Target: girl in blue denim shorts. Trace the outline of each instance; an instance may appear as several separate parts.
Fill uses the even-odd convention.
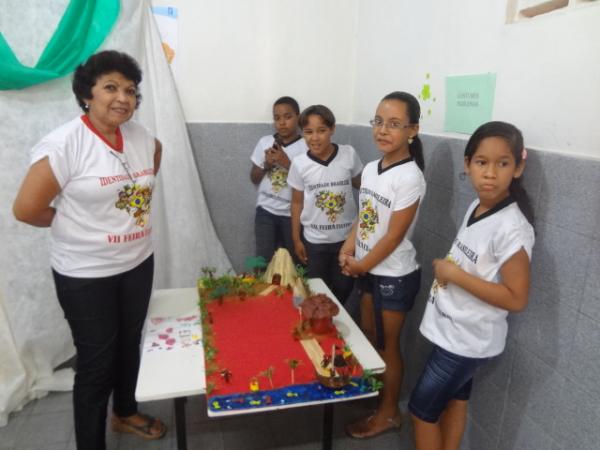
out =
[[[523,310],[528,302],[530,256],[534,242],[533,217],[526,193],[519,184],[525,165],[526,153],[521,132],[511,124],[500,122],[490,122],[478,128],[468,141],[464,155],[464,169],[479,197],[470,206],[447,257],[433,261],[435,278],[420,328],[421,333],[433,343],[434,347],[409,401],[409,409],[412,415],[416,448],[420,450],[459,449],[464,430],[473,374],[477,366],[504,350],[507,332],[507,316],[509,311],[516,312]]]
[[[420,270],[416,260],[416,252],[409,239],[426,186],[423,174],[424,163],[421,143],[417,135],[419,129],[420,105],[412,95],[402,92],[393,92],[385,97],[378,106],[375,117],[371,122],[374,140],[383,157],[368,164],[363,171],[359,196],[359,218],[340,251],[340,264],[345,274],[362,277],[358,281],[362,291],[361,302],[361,325],[366,335],[377,347],[386,365],[386,370],[383,376],[384,385],[377,411],[373,414],[347,426],[346,431],[351,437],[363,439],[373,437],[387,431],[400,429],[401,417],[398,404],[403,372],[403,364],[400,351],[400,335],[406,314],[411,309],[420,285]]]

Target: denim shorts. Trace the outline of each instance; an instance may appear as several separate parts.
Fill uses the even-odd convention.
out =
[[[437,422],[450,400],[469,400],[472,387],[472,379],[477,367],[490,358],[471,358],[458,355],[447,351],[435,345],[417,383],[410,396],[408,408],[413,415],[424,421],[431,423]]]
[[[420,287],[421,275],[421,270],[418,269],[410,273],[399,277],[381,276],[370,274],[365,275],[358,280],[358,288],[361,293],[366,292],[372,294],[375,302],[380,301],[382,306],[382,310],[407,312],[412,309]]]

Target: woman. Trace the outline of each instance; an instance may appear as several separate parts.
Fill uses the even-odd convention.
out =
[[[159,439],[166,433],[166,427],[160,420],[138,413],[134,394],[139,364],[139,344],[152,287],[153,269],[152,227],[150,209],[155,176],[159,169],[161,157],[161,144],[145,128],[129,120],[140,103],[139,87],[141,72],[133,57],[114,51],[104,51],[94,55],[76,69],[72,85],[75,96],[84,113],[48,134],[32,150],[31,165],[17,196],[13,209],[16,219],[32,225],[51,228],[51,263],[58,299],[71,329],[77,352],[76,373],[73,394],[76,442],[79,450],[105,449],[105,425],[108,400],[113,393],[112,430],[134,433],[146,439]]]

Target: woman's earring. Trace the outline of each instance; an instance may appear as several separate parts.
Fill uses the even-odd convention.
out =
[[[84,109],[85,111],[89,111],[89,104],[85,103],[84,105]]]
[[[414,142],[414,138],[413,137],[409,137],[408,140],[408,144],[410,145]]]

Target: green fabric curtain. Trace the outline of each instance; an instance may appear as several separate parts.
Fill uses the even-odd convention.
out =
[[[71,0],[57,28],[45,48],[37,63],[34,67],[26,67],[19,62],[0,31],[0,90],[21,89],[67,75],[73,71],[77,65],[85,61],[101,45],[116,21],[119,14],[120,6],[119,0]]]

